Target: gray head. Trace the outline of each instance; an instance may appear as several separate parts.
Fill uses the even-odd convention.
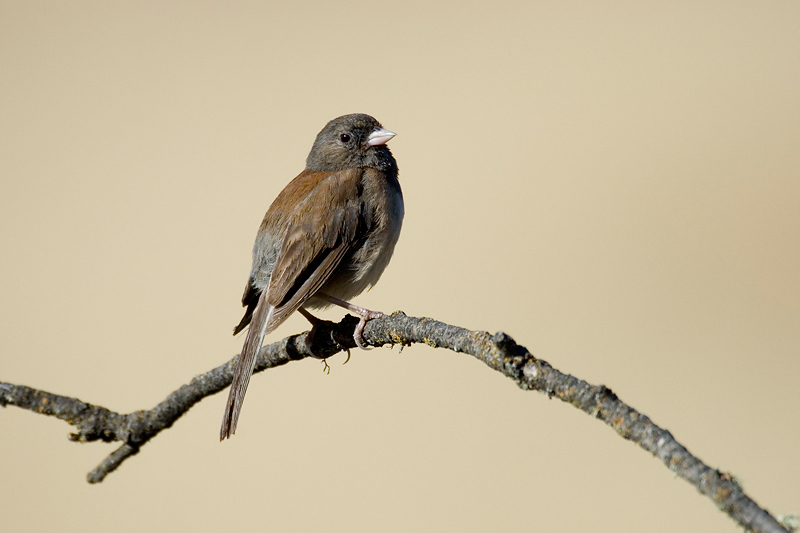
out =
[[[396,163],[385,143],[392,138],[395,134],[382,128],[377,120],[367,114],[350,114],[331,120],[318,134],[306,162],[306,169],[317,171],[333,171],[357,167],[370,167],[386,171],[396,170]]]

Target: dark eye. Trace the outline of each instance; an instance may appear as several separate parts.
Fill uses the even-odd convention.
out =
[[[340,135],[340,140],[344,143],[346,143],[350,141],[351,137],[349,134],[345,133],[344,133]]]

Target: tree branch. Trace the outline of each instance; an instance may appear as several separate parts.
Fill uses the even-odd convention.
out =
[[[622,437],[632,441],[661,460],[674,473],[691,484],[749,532],[789,532],[775,518],[749,498],[731,475],[709,467],[674,439],[668,431],[657,426],[647,417],[624,403],[608,388],[602,385],[594,385],[559,371],[543,360],[538,359],[502,331],[492,335],[486,332],[472,331],[426,318],[414,318],[398,312],[389,317],[369,321],[362,337],[370,346],[425,344],[471,355],[513,380],[522,390],[535,390],[568,403],[610,426]],[[168,428],[197,402],[230,386],[234,359],[204,374],[197,376],[174,392],[151,410],[122,414],[72,398],[57,395],[24,386],[0,382],[0,406],[12,405],[61,419],[78,428],[69,438],[75,442],[118,441],[124,443],[86,476],[90,483],[100,482],[160,432]],[[323,322],[306,332],[263,347],[257,360],[255,372],[309,357],[324,359],[341,351],[356,347],[352,335],[358,319],[348,315],[340,323]]]

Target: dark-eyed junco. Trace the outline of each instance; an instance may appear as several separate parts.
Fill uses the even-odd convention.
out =
[[[396,134],[383,129],[378,121],[366,114],[350,114],[331,120],[318,134],[306,161],[306,168],[282,190],[267,211],[257,234],[253,250],[253,263],[242,301],[247,308],[244,317],[234,330],[235,335],[250,325],[242,351],[237,361],[220,432],[221,441],[234,433],[243,400],[264,336],[274,330],[296,310],[313,321],[306,308],[322,308],[335,303],[362,317],[353,335],[357,345],[362,346],[361,337],[366,321],[384,315],[347,303],[350,299],[376,283],[390,260],[401,229],[404,207],[396,162],[386,144]]]

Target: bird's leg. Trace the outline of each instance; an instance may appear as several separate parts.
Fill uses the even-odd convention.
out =
[[[316,297],[320,297],[335,305],[342,307],[351,312],[359,316],[360,320],[354,331],[354,340],[358,347],[365,349],[369,349],[362,341],[362,336],[367,320],[387,317],[384,313],[377,311],[372,311],[339,299],[323,293],[317,293]]]
[[[302,307],[298,308],[298,312],[303,316],[311,323],[312,327],[316,326],[322,322],[322,320],[315,317],[308,311]]]
[[[311,323],[312,327],[309,333],[309,344],[308,349],[311,356],[315,358],[319,359],[321,358],[317,357],[313,350],[314,341],[314,337],[316,332],[316,328],[321,324],[326,321],[319,319],[302,307],[301,306],[298,310],[302,316],[303,316]],[[324,372],[326,368],[329,374],[329,370],[330,372],[327,362],[322,359],[325,365]]]

